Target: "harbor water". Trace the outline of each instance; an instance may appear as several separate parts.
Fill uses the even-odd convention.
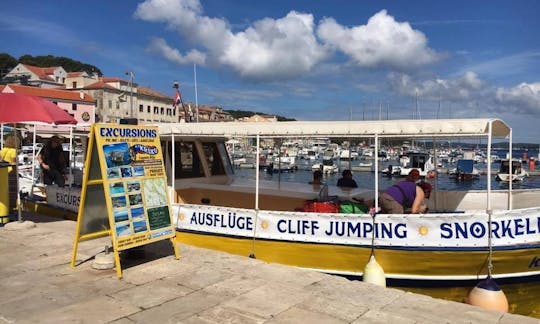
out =
[[[482,173],[477,179],[469,180],[457,180],[449,176],[447,171],[452,168],[455,168],[455,164],[446,165],[440,168],[436,178],[427,180],[438,190],[487,190],[487,164],[475,164],[475,168],[479,169]],[[303,159],[296,160],[297,169],[292,172],[272,173],[267,172],[261,168],[259,176],[261,180],[265,180],[285,182],[307,183],[312,180],[312,171],[311,167],[313,163]],[[375,174],[373,170],[359,171],[355,171],[355,167],[361,162],[367,161],[353,160],[349,166],[349,161],[342,161],[336,160],[336,163],[339,167],[340,172],[324,175],[323,181],[330,185],[335,185],[341,176],[341,171],[352,166],[353,172],[353,178],[357,183],[359,188],[368,189],[373,189],[375,185]],[[531,174],[522,181],[512,183],[513,189],[525,189],[540,188],[540,165],[536,164],[533,172],[529,171],[529,167],[528,163],[523,163],[522,168]],[[492,163],[491,182],[491,189],[495,190],[508,189],[508,183],[502,182],[496,180],[496,174],[501,163]],[[235,177],[245,179],[255,179],[255,169],[251,167],[244,168],[238,167],[234,169]],[[379,173],[379,188],[383,189],[402,179],[396,176],[390,177]],[[381,170],[389,164],[398,165],[397,161],[380,162],[379,170]],[[505,151],[498,152],[502,159],[506,155]],[[515,157],[519,156],[514,152]]]

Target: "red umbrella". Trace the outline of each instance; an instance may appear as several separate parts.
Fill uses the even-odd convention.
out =
[[[41,122],[49,124],[76,124],[77,122],[72,116],[55,104],[45,99],[38,97],[15,93],[0,93],[0,123],[32,123]]]

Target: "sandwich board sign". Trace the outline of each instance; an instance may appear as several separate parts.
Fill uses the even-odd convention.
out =
[[[166,239],[171,239],[176,259],[179,259],[178,247],[175,243],[175,232],[167,189],[167,184],[162,151],[157,127],[149,126],[106,124],[94,124],[91,129],[86,159],[71,264],[71,268],[75,267],[78,242],[106,236],[111,236],[117,275],[121,279],[122,273],[119,256],[120,251]]]

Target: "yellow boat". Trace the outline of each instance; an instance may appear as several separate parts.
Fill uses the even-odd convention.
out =
[[[511,312],[540,317],[540,310],[535,300],[540,290],[540,189],[515,190],[491,190],[491,177],[488,173],[488,189],[474,191],[435,191],[429,204],[430,214],[385,215],[316,213],[300,211],[307,200],[318,199],[321,188],[303,184],[267,182],[257,179],[253,182],[232,180],[233,171],[224,142],[231,138],[248,137],[257,142],[267,138],[331,137],[374,139],[376,151],[381,138],[416,138],[432,140],[452,138],[485,138],[490,145],[492,139],[511,136],[511,128],[499,119],[452,119],[448,120],[419,120],[310,122],[159,124],[177,230],[177,239],[184,243],[289,265],[357,278],[361,278],[372,251],[385,273],[388,285],[396,286],[442,298],[464,301],[470,289],[488,275],[496,280],[508,297]],[[344,190],[328,185],[328,195],[343,201],[375,199],[379,191],[377,178],[373,190]],[[492,148],[488,144],[488,164]],[[379,167],[375,162],[375,175]]]
[[[195,123],[159,124],[159,128],[171,202],[177,231],[177,240],[183,243],[256,258],[261,260],[301,267],[360,279],[372,254],[385,271],[387,285],[453,300],[465,301],[469,290],[486,277],[494,278],[507,296],[511,312],[540,317],[540,307],[536,301],[540,292],[540,189],[514,190],[510,181],[508,190],[491,190],[491,143],[494,138],[510,138],[508,152],[512,152],[511,129],[504,121],[497,119],[450,119],[442,120],[328,121],[260,123]],[[303,211],[306,203],[318,199],[322,205],[332,203],[321,198],[331,197],[341,201],[377,201],[379,189],[377,176],[374,189],[343,189],[332,186],[319,187],[306,184],[260,181],[257,172],[255,181],[233,180],[234,170],[226,148],[226,140],[242,137],[251,138],[259,149],[261,140],[269,138],[296,138],[319,137],[373,140],[375,144],[374,156],[378,156],[378,143],[383,139],[413,138],[434,141],[452,138],[483,138],[487,140],[487,190],[454,191],[434,190],[428,203],[430,214],[348,214]],[[380,173],[376,158],[374,164],[375,176]],[[254,161],[260,162],[258,149]]]

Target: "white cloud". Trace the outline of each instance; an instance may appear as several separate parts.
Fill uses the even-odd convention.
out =
[[[382,10],[369,19],[366,25],[356,26],[349,28],[340,25],[332,18],[326,18],[320,24],[317,32],[319,37],[325,42],[349,56],[359,65],[363,67],[388,67],[400,70],[406,70],[436,62],[442,55],[427,47],[427,39],[422,32],[412,29],[408,22],[399,23],[391,16],[387,14],[386,10]]]
[[[139,5],[134,16],[147,21],[165,23],[168,29],[174,30],[192,45],[205,52],[207,65],[228,67],[245,79],[261,81],[292,79],[310,72],[331,54],[330,49],[340,51],[350,58],[357,66],[370,68],[381,67],[402,70],[409,70],[436,62],[443,56],[428,47],[426,37],[422,32],[412,29],[408,22],[398,22],[384,10],[371,17],[366,24],[348,28],[339,24],[332,18],[324,18],[317,27],[312,14],[292,11],[280,19],[265,18],[253,23],[242,31],[233,32],[229,23],[224,19],[205,16],[199,0],[147,0]],[[177,50],[160,46],[165,57],[181,65],[187,55]]]
[[[540,82],[536,83],[522,83],[511,88],[497,88],[495,95],[498,103],[509,108],[516,107],[520,107],[519,111],[522,113],[533,114],[540,114]]]
[[[168,45],[164,39],[160,38],[154,38],[148,48],[151,52],[159,53],[170,61],[178,64],[182,64],[195,63],[199,65],[205,65],[206,55],[198,50],[190,50],[186,55],[182,55],[178,50],[173,48]]]
[[[225,65],[238,73],[241,77],[252,80],[275,80],[292,78],[305,73],[326,56],[326,52],[323,46],[318,43],[314,34],[314,25],[313,16],[292,11],[281,19],[266,18],[256,22],[245,30],[237,33],[232,32],[228,23],[224,20],[202,16],[202,9],[200,3],[196,0],[149,0],[139,5],[135,14],[140,19],[157,22],[164,21],[169,28],[173,29],[196,45],[206,49],[207,63]],[[171,57],[184,57],[179,51]],[[172,47],[165,52],[171,53]]]
[[[482,96],[486,90],[486,85],[484,81],[480,80],[475,73],[470,71],[455,79],[445,79],[437,78],[426,80],[416,80],[407,74],[399,73],[391,73],[389,76],[389,81],[392,88],[399,94],[411,97],[418,96],[424,99],[433,100],[441,100],[464,101],[470,101]]]
[[[268,18],[259,21],[244,31],[235,34],[223,49],[223,54],[220,58],[221,62],[234,68],[242,77],[261,79],[272,79],[291,78],[302,74],[312,69],[314,65],[327,56],[324,48],[319,44],[314,36],[314,24],[312,15],[292,11],[283,18],[275,20]]]

